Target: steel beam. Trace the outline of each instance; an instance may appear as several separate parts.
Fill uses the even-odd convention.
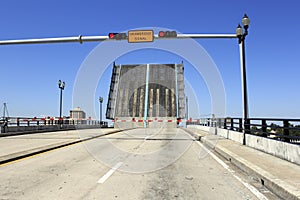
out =
[[[4,40],[0,41],[0,45],[7,45],[26,44],[40,44],[59,43],[66,43],[77,42],[81,43],[86,42],[96,42],[103,41],[108,39],[108,36],[84,36],[80,35],[76,37],[66,37],[50,38],[46,38],[30,39],[26,39],[8,40]]]
[[[80,36],[67,37],[47,38],[27,39],[7,40],[0,40],[0,45],[6,45],[27,44],[39,44],[60,43],[68,43],[77,42],[81,44],[81,43],[86,42],[91,42],[112,41],[116,41],[115,39],[111,39],[110,40],[108,36],[86,36],[78,35]],[[178,34],[177,37],[173,38],[162,38],[155,34],[153,39],[177,39],[196,38],[194,39],[201,38],[236,38],[238,37],[234,34]],[[123,40],[127,40],[127,37],[126,39]]]
[[[173,38],[172,37],[168,38],[162,38],[157,36],[159,35],[154,35],[155,37],[155,39],[176,39],[176,38],[180,39],[193,38],[197,39],[198,38],[207,38],[205,39],[212,38],[237,38],[236,34],[200,34],[194,33],[196,34],[177,34],[177,37]]]

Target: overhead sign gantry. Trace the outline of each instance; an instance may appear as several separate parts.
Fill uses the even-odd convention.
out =
[[[38,44],[61,43],[67,43],[78,42],[81,44],[84,42],[96,42],[116,40],[128,40],[129,43],[146,42],[152,42],[156,39],[178,39],[195,38],[193,39],[202,38],[237,38],[237,34],[179,34],[175,31],[160,31],[158,34],[154,34],[153,30],[132,30],[127,33],[110,33],[106,36],[82,36],[82,35],[71,37],[44,38],[30,39],[5,40],[0,40],[0,45],[5,45],[28,44]]]

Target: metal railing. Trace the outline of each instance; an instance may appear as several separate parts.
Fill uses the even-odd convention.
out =
[[[266,118],[247,118],[245,125],[242,118],[233,118],[227,117],[229,118],[202,118],[187,122],[187,125],[199,125],[203,126],[216,127],[229,130],[240,132],[245,132],[245,133],[277,140],[291,143],[296,144],[300,144],[300,119],[288,119]]]
[[[104,121],[100,122],[99,120],[85,119],[79,119],[59,118],[49,117],[45,118],[41,118],[33,117],[35,118],[21,117],[7,117],[5,118],[1,118],[0,121],[0,125],[1,129],[0,133],[4,133],[12,131],[25,130],[35,127],[36,127],[40,130],[47,129],[51,126],[53,127],[58,126],[64,129],[76,128],[77,127],[84,126],[89,127],[87,126],[100,127],[108,127],[108,122]],[[27,129],[25,128],[28,127]]]

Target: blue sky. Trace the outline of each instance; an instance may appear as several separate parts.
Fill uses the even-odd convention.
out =
[[[85,1],[31,0],[21,1],[17,0],[1,1],[0,25],[1,23],[0,40],[26,38],[36,38],[87,35],[106,35],[110,32],[116,32],[145,27],[164,27],[176,30],[182,33],[235,33],[236,27],[246,11],[251,21],[246,44],[246,55],[250,117],[277,117],[300,118],[299,72],[300,54],[300,29],[298,20],[300,16],[298,9],[300,5],[298,0],[277,1],[271,0],[260,1],[256,0],[216,0],[204,1],[196,0],[174,1],[154,1],[129,0],[100,1],[90,0]],[[39,116],[43,115],[58,116],[59,112],[59,91],[57,82],[60,78],[67,83],[64,92],[64,103],[63,112],[66,116],[72,108],[72,98],[73,86],[81,64],[98,43],[70,44],[51,44],[0,46],[0,52],[1,86],[0,103],[7,102],[8,109],[11,116]],[[235,39],[203,39],[195,41],[202,45],[217,65],[223,80],[226,92],[226,108],[228,116],[242,116],[242,105],[241,82],[238,45]],[[200,78],[195,78],[193,68],[187,63],[185,69],[186,77],[192,85],[198,99],[200,114],[195,112],[192,117],[211,114],[209,94],[204,81]],[[116,63],[161,62],[168,63],[179,62],[182,58],[157,52],[151,52],[151,59],[140,60],[141,56],[133,54],[116,59]],[[111,67],[100,81],[95,96],[95,107],[99,106],[97,101],[98,96],[103,96],[106,101],[108,91]],[[138,55],[146,52],[137,52]],[[87,113],[88,116],[96,113]]]

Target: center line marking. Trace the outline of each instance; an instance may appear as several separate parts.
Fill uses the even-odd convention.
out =
[[[100,183],[101,184],[105,182],[118,168],[122,166],[121,165],[124,163],[122,162],[118,162],[115,166],[110,169],[106,174],[99,179],[97,183]]]

